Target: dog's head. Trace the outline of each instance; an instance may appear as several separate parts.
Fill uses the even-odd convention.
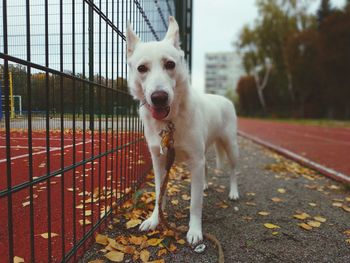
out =
[[[173,17],[169,17],[169,27],[165,37],[162,41],[150,42],[142,42],[134,32],[129,24],[126,35],[127,41],[127,60],[129,67],[129,85],[130,91],[134,98],[144,103],[151,113],[153,118],[160,120],[164,120],[169,118],[176,113],[178,107],[177,98],[183,94],[186,85],[179,85],[187,80],[187,68],[184,59],[184,52],[180,49],[179,34],[179,28],[177,23]]]

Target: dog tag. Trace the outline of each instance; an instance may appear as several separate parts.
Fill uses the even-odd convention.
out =
[[[202,244],[197,245],[194,250],[194,252],[199,253],[203,253],[204,252],[206,248],[205,244],[202,243]]]

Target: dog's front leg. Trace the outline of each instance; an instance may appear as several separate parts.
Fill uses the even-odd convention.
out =
[[[166,171],[165,170],[165,161],[166,163],[165,155],[160,155],[159,152],[159,147],[155,147],[156,149],[151,148],[151,155],[155,178],[155,187],[156,195],[155,206],[151,216],[147,219],[141,224],[140,229],[142,231],[154,230],[157,226],[159,222],[159,216],[158,203],[160,192],[161,183]],[[165,197],[162,204],[162,208],[164,208],[165,202]]]
[[[205,167],[205,158],[201,159],[197,159],[193,161],[190,167],[191,173],[192,174],[191,181],[191,194],[190,215],[189,230],[187,234],[187,239],[190,244],[195,244],[203,239],[202,230],[202,216],[203,194],[204,185]]]

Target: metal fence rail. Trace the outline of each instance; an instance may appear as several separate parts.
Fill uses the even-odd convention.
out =
[[[124,31],[128,20],[143,41],[161,40],[166,32],[169,15],[176,15],[181,29],[182,45],[187,58],[191,62],[191,22],[192,0],[158,0],[26,0],[10,1],[2,0],[0,4],[0,93],[1,97],[0,136],[0,262],[13,262],[16,257],[23,258],[27,262],[76,262],[95,232],[107,224],[107,219],[126,197],[134,192],[144,180],[145,175],[150,168],[150,161],[146,144],[144,140],[142,126],[137,116],[138,105],[133,101],[127,90],[127,67],[125,59],[126,46]]]

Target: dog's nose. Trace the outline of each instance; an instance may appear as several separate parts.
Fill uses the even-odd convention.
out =
[[[168,100],[168,94],[166,92],[162,91],[157,91],[151,94],[151,100],[154,106],[159,107],[163,107],[167,106]]]

